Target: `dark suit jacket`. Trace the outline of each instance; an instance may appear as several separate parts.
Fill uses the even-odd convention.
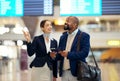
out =
[[[29,56],[33,56],[31,55],[35,54],[35,58],[34,59],[30,65],[31,69],[33,67],[31,66],[38,67],[43,67],[46,62],[47,62],[48,67],[51,69],[53,69],[54,76],[56,77],[57,76],[56,73],[56,68],[57,70],[56,65],[57,64],[56,61],[55,61],[50,57],[50,53],[47,53],[46,47],[43,35],[39,35],[41,36],[37,36],[34,38],[32,43],[28,43],[27,46],[27,51]],[[57,42],[54,38],[53,40],[52,38],[50,47],[53,48],[57,48]]]
[[[71,49],[69,53],[68,54],[67,58],[69,59],[70,63],[70,69],[73,76],[76,76],[77,74],[77,61],[80,60],[84,62],[86,62],[86,57],[88,56],[90,45],[90,39],[89,41],[90,37],[87,33],[83,32],[80,40],[80,49],[81,50],[77,51],[77,46],[78,36],[79,36],[81,32],[79,29],[73,41]],[[61,50],[65,50],[66,46],[67,40],[68,35],[66,31],[65,34],[64,32],[60,39],[59,44],[59,49]],[[56,59],[60,60],[60,68],[59,66],[60,72],[60,76],[62,76],[63,71],[63,67],[64,57],[62,57],[59,53]]]

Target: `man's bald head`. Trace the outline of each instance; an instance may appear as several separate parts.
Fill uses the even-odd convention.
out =
[[[78,26],[79,24],[79,19],[77,17],[73,16],[70,16],[66,19],[69,21],[71,21]]]

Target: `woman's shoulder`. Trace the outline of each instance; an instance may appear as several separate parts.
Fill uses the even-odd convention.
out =
[[[41,35],[34,36],[34,38],[42,38],[43,36],[43,34]]]
[[[43,38],[43,35],[37,35],[39,36],[34,36],[33,40],[39,40]]]

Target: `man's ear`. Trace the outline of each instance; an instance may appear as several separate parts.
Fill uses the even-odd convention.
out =
[[[75,23],[74,26],[75,27],[78,25]]]
[[[75,25],[76,26],[77,26],[76,22]]]

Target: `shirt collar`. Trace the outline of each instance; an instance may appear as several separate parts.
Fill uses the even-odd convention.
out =
[[[50,34],[45,34],[44,32],[43,36],[46,37],[50,38]]]
[[[52,33],[48,34],[45,34],[44,32],[43,36],[44,38],[47,37],[51,40],[53,40],[53,38]]]
[[[77,34],[78,30],[77,28],[76,30],[75,30],[70,34],[69,32],[68,35],[73,35]]]

